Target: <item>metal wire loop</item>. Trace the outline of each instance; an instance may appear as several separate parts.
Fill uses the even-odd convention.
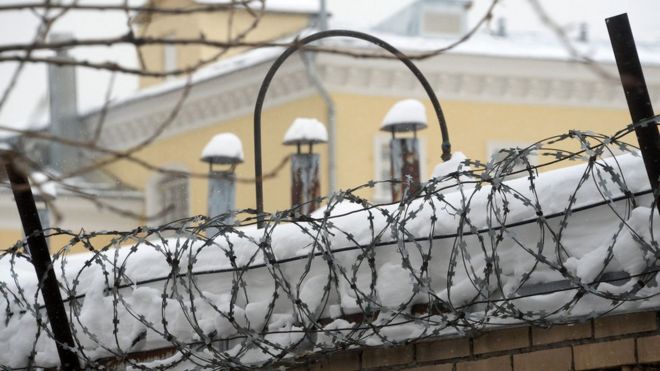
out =
[[[422,85],[431,102],[438,121],[442,137],[442,159],[445,161],[451,158],[451,146],[445,118],[439,101],[428,81],[422,73],[406,55],[385,41],[369,34],[356,31],[339,29],[318,32],[296,41],[285,50],[274,62],[268,71],[261,85],[257,98],[254,111],[254,142],[256,193],[257,221],[258,227],[263,227],[263,194],[261,132],[261,116],[263,105],[268,88],[276,72],[288,57],[305,45],[321,39],[333,37],[350,37],[370,42],[390,52],[408,67]]]

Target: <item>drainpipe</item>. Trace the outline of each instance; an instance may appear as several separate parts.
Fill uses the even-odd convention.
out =
[[[59,66],[55,64],[49,64],[48,69],[50,124],[50,131],[54,136],[74,140],[80,140],[87,137],[78,117],[76,77],[75,66]],[[50,146],[50,157],[48,164],[54,170],[60,173],[67,173],[79,168],[82,162],[83,149],[51,141]],[[54,42],[72,40],[73,36],[69,33],[55,33],[50,36],[50,40]],[[57,60],[69,61],[73,60],[66,48],[55,50]]]
[[[337,189],[337,138],[335,106],[334,102],[329,92],[324,86],[316,69],[316,54],[312,52],[303,52],[301,54],[308,79],[314,86],[323,100],[326,107],[326,117],[328,128],[328,181],[329,193],[334,193]],[[327,15],[326,0],[320,0],[319,21],[319,30],[323,31],[327,30]]]

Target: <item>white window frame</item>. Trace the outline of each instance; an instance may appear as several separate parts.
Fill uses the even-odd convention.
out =
[[[177,69],[178,64],[177,45],[173,44],[162,44],[162,58],[163,68],[164,72],[168,72]],[[173,31],[169,33],[164,35],[163,38],[168,39],[174,39],[176,35]],[[175,77],[172,75],[168,75],[165,79],[171,79]]]
[[[151,217],[162,212],[165,206],[163,204],[162,184],[168,180],[178,176],[166,173],[157,173],[150,178],[146,188],[146,203],[147,217]],[[184,179],[176,180],[181,182],[181,184],[185,185],[184,192],[185,205],[183,205],[185,216],[191,216],[191,190],[190,177],[183,176]],[[152,226],[158,226],[173,220],[170,213],[165,213],[167,214],[157,218],[147,220],[147,225]],[[166,169],[186,172],[188,170],[185,167],[177,165],[169,165]]]

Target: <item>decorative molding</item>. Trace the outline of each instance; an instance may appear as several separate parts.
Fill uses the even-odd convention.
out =
[[[178,114],[159,137],[159,139],[167,138],[189,130],[208,126],[247,115],[253,111],[258,90],[268,65],[256,65],[233,73],[196,84],[192,89]],[[181,88],[156,96],[150,96],[126,102],[109,110],[104,123],[100,144],[108,148],[119,149],[129,148],[148,138],[169,119],[173,109],[181,98]],[[314,93],[313,87],[308,82],[302,63],[293,62],[284,66],[273,81],[264,104],[265,108],[283,104]],[[98,113],[85,118],[86,125],[94,125],[98,120]]]
[[[598,76],[585,65],[574,62],[528,58],[512,58],[472,55],[446,54],[417,63],[442,100],[481,101],[504,103],[625,109],[625,98],[618,80],[608,80]],[[324,58],[319,69],[328,87],[332,91],[363,95],[396,96],[425,96],[423,89],[414,76],[397,60],[353,59],[337,55]],[[660,105],[660,68],[652,66],[645,69],[647,83],[652,96]],[[619,76],[614,65],[603,65],[614,77]],[[383,75],[388,77],[388,84],[383,84]]]
[[[602,79],[582,64],[560,60],[472,55],[450,53],[418,62],[418,66],[424,73],[442,101],[469,101],[518,104],[569,106],[625,109],[625,99],[618,81]],[[267,61],[196,83],[178,115],[159,138],[166,138],[188,130],[204,127],[248,115],[252,112],[259,86],[271,62]],[[398,60],[384,59],[359,59],[338,55],[323,55],[318,61],[318,70],[329,91],[370,96],[424,96],[423,90],[417,80]],[[146,139],[165,122],[180,97],[181,89],[130,101],[113,108],[108,112],[104,126],[101,145],[116,149],[128,148]],[[264,108],[284,104],[316,93],[308,81],[302,62],[295,59],[284,65],[273,81]],[[660,106],[660,67],[653,66],[645,69],[648,85],[656,104]],[[86,117],[86,124],[95,125],[98,120],[97,114]],[[618,76],[614,65],[604,65],[605,69]]]

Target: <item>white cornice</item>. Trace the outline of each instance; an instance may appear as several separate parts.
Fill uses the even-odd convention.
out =
[[[441,102],[455,100],[503,103],[622,109],[625,103],[615,66],[606,64],[603,68],[615,79],[604,79],[582,64],[558,60],[453,54],[446,54],[416,63],[434,88]],[[178,115],[159,137],[166,138],[188,130],[207,126],[252,114],[258,89],[271,61],[267,61],[197,83],[193,88]],[[380,59],[358,59],[337,55],[322,55],[317,58],[322,79],[330,91],[371,96],[425,96],[422,86],[399,60]],[[107,115],[102,137],[102,145],[116,149],[128,148],[148,138],[165,122],[180,98],[182,89],[134,100],[111,109]],[[264,108],[280,105],[315,93],[306,76],[303,65],[298,58],[290,58],[277,74],[270,87]],[[646,80],[655,104],[660,106],[660,67],[645,68]],[[86,118],[87,125],[95,125],[99,116],[93,115]]]
[[[158,138],[163,139],[191,129],[204,127],[247,115],[253,111],[259,87],[270,63],[254,66],[198,83],[192,87],[180,110]],[[100,145],[114,149],[123,149],[132,147],[151,136],[168,121],[182,97],[182,88],[158,95],[130,101],[109,110],[105,118]],[[279,105],[313,94],[313,88],[308,82],[302,63],[292,58],[292,62],[287,62],[280,70],[271,84],[263,108]],[[93,128],[99,120],[98,113],[85,118],[85,123]]]
[[[416,63],[429,81],[441,101],[452,100],[579,107],[593,107],[619,109],[627,107],[615,65],[600,65],[613,79],[602,78],[592,69],[580,63],[567,61],[452,54],[447,54]],[[422,86],[399,60],[357,59],[334,55],[322,58],[321,72],[328,88],[333,91],[356,94],[388,96],[425,96]],[[655,104],[660,104],[660,67],[645,68],[646,81]]]

